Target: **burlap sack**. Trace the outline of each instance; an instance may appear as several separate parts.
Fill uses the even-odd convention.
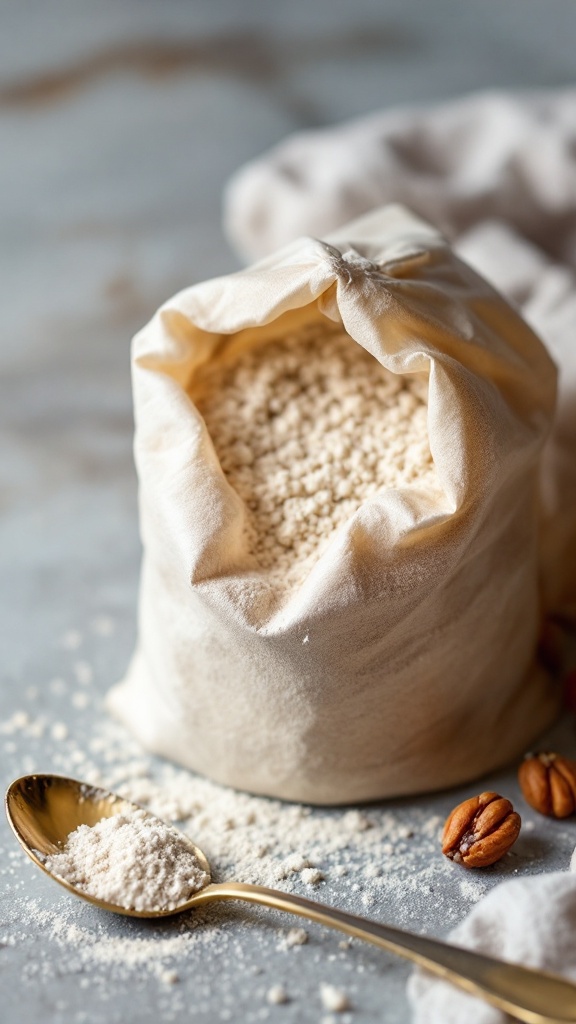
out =
[[[535,660],[539,621],[536,482],[539,458],[555,404],[555,369],[540,341],[498,294],[454,255],[436,231],[400,207],[386,207],[346,227],[325,241],[303,238],[247,270],[187,289],[165,304],[134,341],[133,360],[137,459],[144,554],[138,647],[125,681],[111,693],[110,705],[147,747],[227,784],[260,793],[318,803],[342,803],[435,789],[470,779],[519,754],[554,715],[556,698]],[[200,366],[222,358],[230,343],[261,346],[262,360],[269,340],[323,316],[341,324],[353,339],[393,373],[429,373],[428,433],[441,491],[387,488],[362,504],[320,557],[305,581],[282,602],[247,547],[244,532],[245,506],[225,478],[204,423],[189,395]]]

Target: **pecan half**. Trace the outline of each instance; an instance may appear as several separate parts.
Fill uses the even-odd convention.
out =
[[[513,809],[511,802],[494,792],[484,792],[463,802],[456,807],[447,818],[442,835],[442,852],[450,859],[469,867],[483,867],[493,864],[507,852],[516,840],[520,831],[521,823],[520,817]]]
[[[559,818],[563,818],[576,813],[576,763],[553,752],[541,752],[527,755],[519,769],[518,776],[523,795],[529,805],[543,815]]]

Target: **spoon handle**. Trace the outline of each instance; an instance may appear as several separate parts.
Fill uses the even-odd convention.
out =
[[[414,962],[420,966],[528,1024],[574,1024],[576,1020],[576,986],[557,976],[502,961],[439,941],[407,932],[359,917],[305,898],[260,886],[237,883],[211,884],[194,896],[194,904],[220,899],[238,899],[299,915],[326,926],[336,928],[350,936],[365,940]]]

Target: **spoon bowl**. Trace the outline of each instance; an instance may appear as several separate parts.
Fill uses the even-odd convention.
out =
[[[49,871],[45,864],[46,858],[62,849],[71,833],[81,824],[93,826],[103,818],[141,808],[113,793],[64,776],[40,774],[22,777],[11,784],[6,795],[7,818],[20,844],[35,863],[68,890],[100,908],[127,916],[148,918],[163,917],[217,900],[241,900],[297,915],[369,942],[411,961],[527,1024],[576,1024],[576,986],[557,975],[527,968],[360,917],[299,896],[256,885],[232,882],[214,884],[210,882],[182,904],[167,910],[132,910],[93,897]],[[210,869],[205,855],[183,834],[182,838],[210,879]]]
[[[169,916],[187,909],[191,900],[170,909],[135,910],[100,900],[48,870],[45,862],[48,857],[62,850],[70,834],[81,825],[93,826],[103,819],[137,810],[150,813],[143,808],[114,793],[78,780],[52,774],[36,774],[22,777],[14,781],[7,790],[5,802],[7,818],[20,844],[31,859],[47,874],[72,893],[103,909],[127,916],[149,918]],[[203,852],[184,834],[180,833],[182,839],[210,880],[210,866]]]

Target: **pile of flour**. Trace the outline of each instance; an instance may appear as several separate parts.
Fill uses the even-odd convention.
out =
[[[189,843],[175,828],[142,810],[128,811],[105,818],[93,826],[81,825],[70,834],[62,850],[45,859],[46,868],[81,891],[100,900],[128,909],[142,912],[172,910],[181,905],[197,891],[209,883],[210,879],[199,863]]]
[[[262,568],[278,572],[285,581],[295,583],[305,575],[338,528],[366,501],[386,487],[437,486],[427,433],[427,380],[420,375],[404,376],[390,372],[342,330],[316,324],[295,334],[240,353],[200,372],[192,396],[205,421],[227,479],[247,505],[250,547]]]

